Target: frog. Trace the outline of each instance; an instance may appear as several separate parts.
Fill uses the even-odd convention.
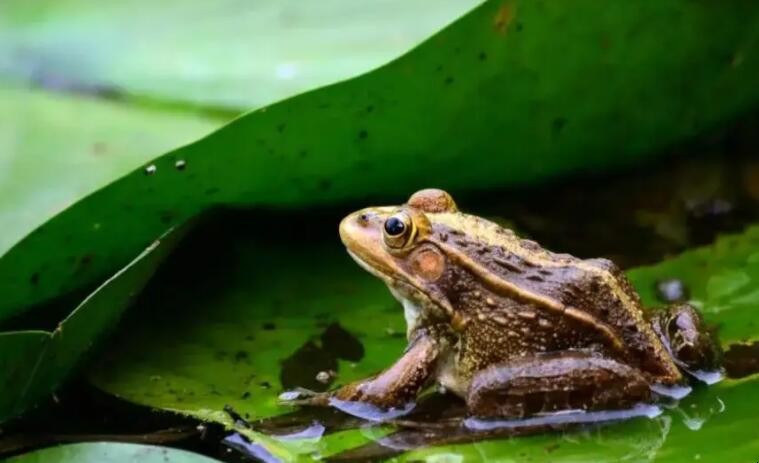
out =
[[[442,189],[420,189],[400,206],[369,207],[350,214],[339,223],[339,235],[350,256],[361,267],[382,281],[403,307],[408,345],[396,363],[374,376],[298,400],[299,405],[324,405],[355,402],[387,410],[403,409],[433,385],[464,400],[469,416],[484,418],[522,418],[549,413],[623,409],[655,401],[661,388],[685,385],[702,371],[720,372],[721,351],[716,336],[693,305],[681,302],[654,311],[644,308],[639,295],[619,267],[606,258],[580,258],[564,253],[555,253],[485,218],[460,212],[452,196]]]

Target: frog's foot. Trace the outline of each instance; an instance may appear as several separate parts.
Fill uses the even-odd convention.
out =
[[[411,402],[403,404],[398,404],[389,397],[365,395],[358,386],[365,386],[366,382],[348,385],[334,391],[319,393],[302,388],[282,393],[279,398],[282,405],[309,406],[330,406],[348,414],[371,421],[381,422],[395,419],[407,414],[414,408],[415,404]]]
[[[720,346],[706,326],[701,316],[694,307],[686,303],[672,305],[654,314],[652,321],[653,327],[671,354],[676,363],[683,369],[695,376],[700,377],[698,373],[715,372],[719,370],[722,356]]]
[[[363,410],[362,405],[388,411],[407,410],[421,389],[429,382],[430,375],[435,369],[440,347],[436,340],[426,336],[421,336],[412,343],[402,357],[392,366],[374,377],[347,384],[331,392],[317,393],[302,389],[281,394],[279,399],[288,405],[333,406],[358,416],[358,412],[353,413],[348,409]]]
[[[293,390],[283,392],[278,397],[280,404],[284,405],[301,406],[325,406],[329,405],[329,401],[331,394],[327,392],[317,392],[303,388],[297,388]]]
[[[521,418],[534,415],[570,411],[628,409],[639,403],[651,401],[650,385],[641,372],[629,366],[610,359],[584,352],[565,352],[527,357],[511,362],[492,366],[476,374],[469,388],[466,399],[470,414],[479,417]]]

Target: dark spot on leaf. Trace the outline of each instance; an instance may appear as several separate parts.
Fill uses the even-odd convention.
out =
[[[478,59],[481,61],[486,61],[487,57],[487,54],[483,51],[481,51],[478,56]]]
[[[249,391],[246,391],[241,395],[241,399],[246,400],[244,399],[248,399],[251,395]]]
[[[172,222],[174,218],[173,213],[170,211],[161,211],[160,214],[160,221],[165,224],[168,224]]]
[[[101,155],[106,153],[107,149],[107,145],[103,142],[97,141],[99,142],[95,142],[92,146],[92,150],[95,155]]]
[[[521,32],[523,29],[523,23],[521,22],[517,22],[515,25],[515,29],[517,32]]]
[[[281,123],[277,125],[277,129],[278,133],[283,133],[286,127],[286,124],[282,123]]]
[[[329,190],[330,189],[332,184],[331,180],[327,179],[322,179],[321,181],[320,179],[318,186],[320,190],[325,191]]]
[[[324,349],[329,352],[335,357],[346,360],[356,362],[362,359],[365,353],[363,345],[355,336],[343,328],[339,323],[335,322],[327,326],[320,338]]]
[[[79,264],[80,268],[85,268],[89,266],[92,262],[94,258],[94,254],[90,253],[82,256],[79,261]]]
[[[265,322],[262,326],[264,330],[270,331],[276,329],[276,325],[272,322]]]
[[[218,188],[214,187],[205,190],[204,194],[208,196],[213,195],[219,192],[221,190]]]
[[[255,336],[251,335],[246,335],[244,339],[247,341],[253,341],[255,340]]]
[[[374,108],[374,106],[372,105],[368,105],[366,108],[366,112],[369,113],[373,112]]]
[[[553,119],[551,126],[552,134],[555,137],[559,135],[565,126],[567,122],[567,119],[562,117],[558,117]]]
[[[336,358],[328,351],[318,346],[312,341],[308,341],[289,357],[282,362],[282,367],[280,373],[280,380],[281,384],[284,389],[289,389],[297,387],[302,387],[316,391],[326,391],[327,385],[317,380],[316,377],[321,371],[330,370],[337,370],[338,366]]]
[[[367,130],[363,129],[359,131],[358,135],[359,139],[365,139],[368,137],[368,133]]]
[[[308,156],[308,151],[304,149],[305,150],[300,150],[299,153],[298,153],[301,158],[304,158]]]
[[[249,353],[245,351],[241,350],[240,350],[235,353],[235,354],[234,358],[236,362],[240,362],[248,359],[249,357]]]
[[[759,342],[754,342],[750,344],[731,344],[728,349],[724,354],[724,360],[723,364],[728,377],[735,379],[745,377],[759,372]]]
[[[270,383],[266,381],[261,381],[263,382],[259,383],[260,387],[264,388],[265,389],[269,389],[271,388],[271,384]]]
[[[435,71],[439,72],[443,70],[443,66],[444,65],[440,64],[435,68]]]
[[[454,82],[454,78],[450,76],[446,77],[446,78],[444,82],[446,85],[450,85]]]
[[[514,7],[510,4],[506,3],[499,8],[494,18],[494,27],[499,33],[504,34],[506,33],[515,15]]]

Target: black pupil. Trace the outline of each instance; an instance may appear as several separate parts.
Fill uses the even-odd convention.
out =
[[[396,217],[391,217],[387,219],[384,225],[385,231],[391,236],[397,236],[403,233],[406,227],[403,221]]]

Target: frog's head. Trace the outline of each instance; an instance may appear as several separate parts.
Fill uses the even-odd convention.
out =
[[[413,194],[406,204],[399,206],[373,207],[354,212],[342,220],[339,229],[341,238],[351,256],[365,269],[385,282],[396,297],[404,304],[410,331],[423,320],[450,318],[452,310],[443,289],[439,287],[438,281],[445,271],[449,261],[433,234],[433,227],[438,216],[458,214],[455,203],[449,194],[441,190],[427,189]]]

